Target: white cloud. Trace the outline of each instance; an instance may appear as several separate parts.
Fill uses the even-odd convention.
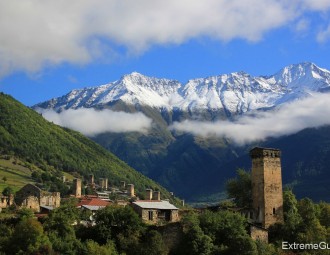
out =
[[[241,38],[251,41],[258,41],[267,31],[284,26],[297,18],[301,18],[305,10],[323,11],[330,7],[329,0],[299,0],[295,1],[277,0],[207,0],[201,1],[179,0],[137,0],[58,0],[54,1],[44,0],[0,0],[0,75],[5,75],[18,70],[29,72],[37,72],[46,65],[55,65],[67,62],[75,64],[85,64],[105,54],[110,54],[109,58],[116,57],[115,46],[123,46],[130,53],[140,53],[155,44],[181,43],[190,39],[205,36],[224,41]]]
[[[322,126],[330,123],[330,111],[329,98],[330,94],[316,94],[311,97],[306,99],[296,101],[292,103],[285,105],[273,112],[260,112],[253,116],[245,116],[240,118],[234,122],[227,121],[207,122],[191,121],[175,122],[170,128],[175,130],[192,133],[192,134],[205,137],[212,136],[225,137],[230,139],[238,144],[242,144],[254,141],[263,140],[269,137],[278,137],[295,133],[305,128]]]
[[[324,43],[330,39],[330,23],[327,28],[323,30],[318,33],[317,38],[318,42],[323,43]]]
[[[312,10],[321,11],[328,11],[326,10],[330,8],[330,1],[328,0],[304,0],[305,5],[308,9]]]
[[[94,109],[88,108],[84,108],[75,110],[71,109],[63,111],[60,113],[50,110],[38,109],[37,111],[42,114],[44,118],[57,124],[64,127],[67,127],[80,132],[88,136],[93,136],[101,133],[108,132],[120,133],[123,132],[138,132],[147,133],[148,129],[151,128],[152,120],[141,113],[134,113],[116,112],[106,109],[101,111],[97,111]]]

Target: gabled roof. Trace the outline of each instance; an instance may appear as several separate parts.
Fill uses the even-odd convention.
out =
[[[146,209],[152,209],[169,210],[177,210],[179,209],[172,204],[171,205],[168,201],[148,200],[138,200],[140,201],[133,202],[133,204],[141,208]]]

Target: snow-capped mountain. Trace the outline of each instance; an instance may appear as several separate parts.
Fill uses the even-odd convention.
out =
[[[108,109],[133,113],[139,111],[152,120],[152,126],[147,133],[135,132],[123,133],[107,132],[101,133],[91,138],[137,170],[160,183],[170,190],[189,201],[196,200],[209,194],[221,194],[224,182],[235,175],[235,171],[239,166],[249,170],[250,163],[246,154],[247,146],[239,147],[226,137],[200,137],[167,128],[174,123],[189,120],[199,120],[203,121],[235,119],[235,115],[259,109],[272,108],[310,95],[316,92],[325,92],[330,91],[330,72],[311,63],[302,63],[285,67],[273,75],[255,77],[243,72],[238,72],[191,80],[184,84],[174,80],[151,78],[138,73],[132,73],[124,76],[119,80],[100,86],[74,90],[64,96],[39,104],[33,107],[61,111],[67,109],[87,108]],[[283,162],[283,177],[284,183],[298,183],[298,193],[300,188],[300,197],[305,196],[306,184],[312,181],[310,186],[314,193],[315,187],[320,187],[320,193],[315,192],[315,198],[329,197],[328,193],[324,193],[328,184],[323,180],[330,180],[328,172],[329,158],[327,149],[330,139],[330,126],[322,129],[303,131],[299,134],[265,141],[257,146],[271,147],[283,149],[283,155],[288,155]],[[89,123],[78,122],[87,127]],[[315,179],[316,173],[320,175]],[[90,113],[95,114],[93,109]],[[80,118],[80,113],[76,115]]]
[[[322,92],[330,89],[330,71],[317,67],[314,63],[305,63],[287,66],[275,74],[270,76],[265,76],[255,77],[243,72],[237,72],[204,78],[189,80],[186,85],[174,80],[153,78],[134,72],[124,76],[119,80],[100,86],[74,90],[64,96],[36,105],[35,107],[48,108],[52,108],[56,110],[73,109],[83,107],[87,108],[112,103],[120,100],[127,104],[136,105],[143,105],[161,109],[188,111],[190,112],[202,110],[209,110],[213,111],[222,109],[229,114],[240,114],[255,109],[272,107],[300,98],[307,96],[312,92]]]

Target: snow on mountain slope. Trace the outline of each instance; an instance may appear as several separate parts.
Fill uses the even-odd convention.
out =
[[[276,106],[297,99],[308,96],[310,92],[316,92],[325,91],[330,88],[330,71],[318,67],[314,64],[305,62],[300,64],[287,66],[274,75],[270,76],[253,77],[246,73],[242,72],[238,72],[205,78],[193,79],[184,84],[174,80],[153,78],[134,72],[124,76],[120,80],[104,85],[74,90],[64,96],[36,105],[34,108],[51,108],[57,110],[73,108],[74,109],[84,107],[88,108],[113,102],[120,100],[128,104],[134,105],[139,104],[161,109],[164,108],[170,110],[175,109],[185,111],[211,110],[212,111],[222,109],[231,114],[241,114],[248,111],[257,109]]]

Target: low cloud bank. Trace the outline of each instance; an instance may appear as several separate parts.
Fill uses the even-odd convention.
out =
[[[175,130],[192,133],[192,134],[205,137],[213,136],[229,138],[239,145],[272,137],[280,137],[280,136],[293,134],[306,128],[319,127],[325,125],[330,124],[330,94],[315,94],[310,97],[305,99],[296,101],[282,106],[275,111],[263,112],[258,112],[253,116],[244,116],[233,122],[228,121],[205,122],[188,120],[181,122],[176,122],[169,128]]]
[[[94,136],[101,133],[108,132],[120,133],[123,132],[138,132],[147,133],[148,129],[151,128],[152,120],[141,113],[137,113],[115,112],[107,109],[100,111],[94,109],[88,108],[82,108],[84,109],[71,110],[73,109],[65,110],[60,113],[50,110],[38,109],[37,111],[42,114],[44,118],[57,124],[64,127],[67,127],[80,132],[88,136]]]

